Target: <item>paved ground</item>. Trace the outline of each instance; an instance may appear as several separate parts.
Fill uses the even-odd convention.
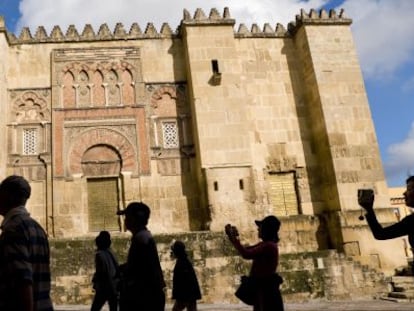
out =
[[[285,311],[361,311],[410,311],[414,311],[414,302],[395,302],[380,300],[371,300],[367,301],[334,301],[336,302],[327,301],[303,303],[291,303],[285,305]],[[251,307],[244,305],[214,304],[215,305],[207,304],[199,304],[198,309],[200,311],[225,311],[229,310],[236,311],[252,311]],[[83,311],[90,310],[90,306],[85,306],[55,306],[55,311]],[[166,311],[170,311],[172,306],[167,306]],[[108,310],[105,306],[102,311],[106,311]]]

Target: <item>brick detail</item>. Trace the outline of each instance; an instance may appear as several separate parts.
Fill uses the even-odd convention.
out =
[[[113,130],[102,128],[92,129],[80,135],[71,147],[69,152],[68,161],[68,175],[82,173],[81,161],[84,154],[87,150],[94,146],[101,145],[105,145],[110,146],[117,150],[122,160],[122,170],[128,171],[137,172],[137,164],[135,160],[136,156],[136,152],[133,146],[125,137]]]

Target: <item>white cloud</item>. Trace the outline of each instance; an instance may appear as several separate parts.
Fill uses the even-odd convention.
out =
[[[366,78],[377,78],[381,79],[391,77],[399,67],[408,62],[413,62],[414,58],[414,18],[414,1],[410,0],[347,0],[343,5],[347,13],[353,20],[353,33],[362,68]]]
[[[203,0],[122,0],[41,0],[21,0],[20,9],[22,16],[17,25],[18,33],[23,26],[30,27],[34,31],[39,26],[44,26],[49,32],[55,24],[60,26],[64,32],[70,23],[76,25],[78,31],[82,31],[85,24],[92,24],[95,30],[103,23],[107,23],[111,28],[118,22],[122,22],[127,29],[133,22],[138,22],[143,30],[148,22],[153,22],[158,30],[162,24],[167,21],[174,30],[179,24],[183,14],[183,9],[187,9],[193,15],[196,8],[202,8],[207,16],[212,8],[217,8],[222,15],[224,7],[229,7],[231,16],[236,19],[237,24],[244,23],[248,26],[255,22],[262,26],[266,21],[274,27],[277,23],[282,23],[285,27],[289,21],[295,20],[295,15],[299,13],[301,8],[308,10],[319,7],[329,0],[276,0],[211,0],[207,2]]]
[[[414,174],[414,121],[411,125],[411,128],[406,138],[401,142],[390,145],[387,150],[388,160],[384,164],[386,173],[388,177],[391,177],[399,175],[407,175],[407,173]]]

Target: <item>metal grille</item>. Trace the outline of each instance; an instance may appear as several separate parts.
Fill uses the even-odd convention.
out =
[[[102,230],[115,231],[120,231],[120,225],[119,218],[116,214],[118,207],[118,189],[117,178],[98,178],[96,179],[88,179],[87,183],[88,189],[88,199],[89,221],[89,231],[93,232]]]
[[[162,124],[163,140],[163,144],[164,148],[178,148],[179,144],[177,123],[173,121],[171,122],[163,122]]]
[[[23,154],[26,155],[33,155],[37,154],[37,142],[38,144],[37,129],[35,128],[26,128],[28,129],[23,129]]]
[[[270,200],[273,206],[275,215],[280,216],[298,215],[298,203],[295,184],[294,173],[279,173],[277,174],[271,174],[268,176],[270,188]]]

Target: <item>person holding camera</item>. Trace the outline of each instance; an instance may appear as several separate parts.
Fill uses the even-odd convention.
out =
[[[398,222],[390,226],[384,227],[378,222],[373,206],[374,200],[374,194],[372,190],[369,192],[365,191],[365,195],[363,190],[359,190],[358,195],[358,202],[361,207],[364,208],[366,212],[365,217],[375,239],[384,240],[405,236],[407,235],[412,251],[414,248],[414,214],[408,215]],[[406,183],[406,191],[402,194],[404,195],[405,203],[408,207],[414,208],[414,175],[407,178]]]
[[[237,228],[228,223],[225,227],[225,232],[230,241],[243,258],[252,260],[252,265],[248,277],[242,277],[242,283],[244,278],[249,281],[247,297],[249,295],[249,301],[242,299],[236,291],[236,295],[246,303],[253,305],[253,311],[284,311],[283,302],[279,287],[283,280],[276,272],[279,259],[279,253],[278,244],[279,238],[278,234],[280,227],[280,222],[277,217],[270,215],[261,220],[255,220],[258,230],[258,235],[261,241],[252,246],[243,246],[239,239],[239,234]]]

